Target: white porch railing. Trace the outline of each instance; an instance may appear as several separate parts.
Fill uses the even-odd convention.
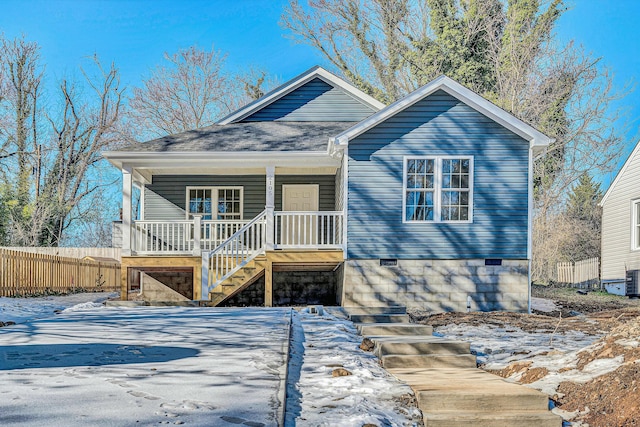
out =
[[[192,253],[194,249],[193,229],[194,221],[188,220],[174,220],[172,221],[135,221],[132,226],[131,249],[137,254],[179,254]]]
[[[275,241],[273,246],[277,249],[296,248],[302,249],[309,248],[341,248],[343,245],[343,220],[344,216],[342,211],[286,211],[284,212],[274,212]]]
[[[209,271],[208,274],[208,291],[229,277],[257,256],[264,252],[266,241],[266,210],[265,210],[248,223],[241,228],[228,239],[224,243],[208,254]]]
[[[198,216],[193,220],[135,221],[132,228],[131,250],[137,255],[183,255],[188,254],[198,256],[203,252],[210,252],[227,242],[229,238],[254,221],[234,220],[202,220]],[[344,215],[341,211],[288,211],[273,213],[273,242],[265,242],[269,233],[265,232],[264,243],[273,243],[273,249],[338,249],[343,247]],[[267,215],[265,210],[255,218]],[[266,229],[266,223],[262,227]]]
[[[245,225],[251,221],[249,220],[202,220],[201,237],[201,246],[204,251],[211,251],[215,249],[223,243]]]
[[[167,254],[194,254],[199,255],[201,251],[211,251],[220,245],[250,221],[239,220],[201,220],[197,218],[193,220],[151,221],[135,221],[132,230],[132,250],[138,255]]]

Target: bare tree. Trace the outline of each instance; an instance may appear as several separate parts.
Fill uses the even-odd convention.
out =
[[[563,0],[521,2],[496,0],[419,1],[399,0],[310,0],[304,5],[298,0],[291,0],[282,18],[282,24],[297,41],[314,46],[349,80],[365,92],[385,102],[392,101],[441,74],[448,75],[556,140],[547,151],[535,159],[535,186],[536,216],[534,232],[541,233],[535,240],[544,253],[547,233],[543,230],[552,230],[558,219],[568,191],[585,171],[605,173],[614,169],[624,146],[624,129],[616,128],[620,114],[611,105],[623,95],[613,92],[613,78],[599,62],[572,43],[562,46],[554,38],[553,29],[558,19],[566,10]]]
[[[270,83],[265,72],[252,69],[243,74],[231,74],[225,70],[226,55],[213,49],[207,50],[192,46],[172,54],[165,53],[164,57],[166,64],[155,68],[143,83],[143,87],[133,89],[133,96],[130,102],[130,121],[135,132],[129,134],[129,139],[140,140],[167,135],[210,125],[226,114],[244,105],[264,93],[264,86]]]
[[[14,40],[2,40],[2,61],[0,110],[4,119],[0,123],[0,163],[4,177],[0,190],[0,243],[24,246],[40,245],[57,246],[71,225],[91,218],[88,201],[102,186],[109,185],[108,181],[96,179],[102,150],[117,142],[123,96],[119,86],[118,72],[114,65],[104,70],[97,58],[93,58],[92,75],[82,70],[84,80],[80,85],[63,80],[60,84],[60,104],[50,103],[46,109],[41,107],[44,94],[41,88],[44,67],[40,65],[38,44],[19,38]],[[97,203],[91,209],[101,209]]]
[[[134,88],[130,104],[134,121],[140,129],[158,136],[175,133],[212,124],[221,114],[219,101],[222,99],[227,79],[222,70],[226,56],[215,50],[207,51],[193,46],[173,54],[165,53],[164,59],[168,62],[168,66],[158,66],[144,82],[142,88]]]
[[[99,189],[111,183],[92,179],[92,174],[97,164],[102,160],[101,152],[118,142],[119,134],[116,129],[120,118],[123,100],[123,92],[120,87],[118,71],[113,63],[108,69],[103,68],[97,57],[93,57],[93,66],[97,72],[94,77],[82,70],[88,90],[88,95],[82,97],[76,85],[65,80],[60,83],[60,91],[62,98],[62,112],[59,117],[49,117],[54,144],[51,148],[52,152],[51,161],[48,167],[42,194],[38,201],[50,207],[51,211],[46,226],[41,230],[40,243],[47,246],[57,246],[71,224],[89,215],[82,203]]]

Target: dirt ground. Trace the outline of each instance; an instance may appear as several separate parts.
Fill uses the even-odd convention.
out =
[[[575,289],[534,286],[532,293],[534,297],[543,298],[553,301],[556,307],[548,312],[535,311],[531,314],[503,313],[446,313],[433,315],[413,313],[414,321],[436,327],[449,324],[492,325],[503,327],[517,327],[528,332],[561,333],[573,330],[592,335],[605,335],[595,344],[578,353],[577,370],[581,370],[594,360],[621,357],[624,362],[612,372],[598,376],[585,383],[561,382],[556,395],[552,397],[557,407],[572,414],[570,421],[578,425],[595,427],[624,426],[640,426],[640,327],[640,300],[596,292],[580,295]],[[530,367],[531,362],[522,361],[513,363],[504,369],[492,372],[507,378],[518,372],[521,383],[532,383],[549,374],[545,368]]]

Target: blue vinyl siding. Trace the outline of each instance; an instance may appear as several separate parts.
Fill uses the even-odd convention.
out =
[[[318,78],[316,78],[307,83],[244,119],[241,121],[323,121],[354,122],[361,121],[375,112],[372,108],[363,104],[339,88],[335,88]]]
[[[527,259],[528,197],[528,142],[443,91],[438,91],[349,142],[348,257],[355,259],[395,258],[404,259],[463,259],[486,258]],[[403,195],[403,156],[456,156],[474,156],[473,223],[403,223],[402,201]]]

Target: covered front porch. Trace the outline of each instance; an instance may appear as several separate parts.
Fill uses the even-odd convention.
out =
[[[344,260],[346,228],[343,198],[344,194],[342,160],[323,153],[262,153],[250,160],[222,155],[191,157],[187,163],[169,162],[160,156],[150,156],[129,163],[122,162],[123,185],[122,238],[123,269],[123,297],[131,293],[133,276],[141,287],[143,274],[131,275],[126,270],[152,271],[156,278],[163,267],[167,272],[180,266],[182,276],[189,267],[192,272],[193,292],[182,296],[188,299],[222,302],[234,296],[259,278],[265,281],[265,305],[271,305],[268,289],[273,270],[318,271],[335,270]],[[133,209],[135,188],[140,191],[138,209]],[[279,255],[266,259],[268,253]]]

